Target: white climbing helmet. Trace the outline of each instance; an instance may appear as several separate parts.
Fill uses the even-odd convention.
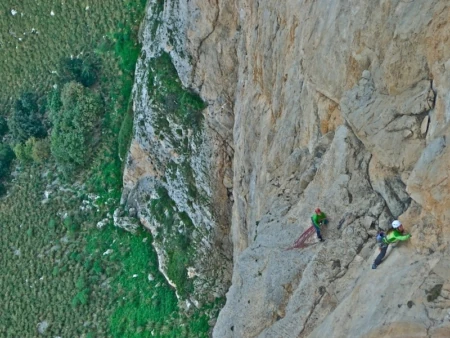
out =
[[[401,226],[402,225],[400,221],[399,220],[395,220],[392,222],[392,226],[393,228],[397,228]]]

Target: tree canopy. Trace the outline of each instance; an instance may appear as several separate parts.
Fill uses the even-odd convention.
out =
[[[100,96],[76,82],[69,82],[63,88],[61,92],[61,108],[57,111],[52,111],[50,116],[53,126],[51,136],[51,152],[58,164],[62,166],[65,171],[74,169],[85,164],[89,156],[95,129],[95,125],[103,109],[103,105]]]
[[[8,121],[8,125],[13,141],[19,143],[24,142],[31,137],[41,138],[45,137],[47,133],[42,121],[42,115],[39,111],[36,95],[28,92],[21,95],[20,97],[16,102]]]
[[[94,54],[89,54],[81,58],[64,58],[61,63],[61,72],[62,78],[64,82],[75,81],[80,83],[86,87],[90,87],[96,83],[98,78],[98,74],[100,69],[100,61],[96,58]]]
[[[9,169],[11,162],[14,158],[14,153],[8,144],[0,143],[0,178],[2,178],[6,175],[9,174]]]
[[[0,137],[2,137],[6,135],[8,131],[8,128],[6,119],[2,116],[0,116]]]

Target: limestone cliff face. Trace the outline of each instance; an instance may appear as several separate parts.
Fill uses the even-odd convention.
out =
[[[193,3],[187,0],[167,1],[149,1],[145,19],[141,26],[142,53],[137,65],[134,92],[134,135],[126,162],[122,201],[126,210],[136,213],[142,224],[154,234],[154,246],[158,254],[160,269],[170,283],[176,288],[181,299],[187,300],[187,306],[213,301],[217,297],[223,297],[231,281],[232,263],[232,250],[230,233],[233,146],[232,142],[234,85],[237,78],[235,43],[231,29],[237,25],[237,20],[227,14],[227,8],[203,2]],[[220,42],[226,51],[219,49]],[[220,55],[220,67],[216,67]]]
[[[183,84],[195,89],[209,105],[204,112],[203,151],[192,153],[194,161],[208,172],[208,179],[198,173],[198,185],[208,185],[214,210],[222,211],[215,217],[196,211],[189,214],[200,223],[213,222],[225,244],[228,225],[233,249],[232,284],[214,330],[215,337],[450,337],[450,271],[449,267],[450,215],[449,182],[450,154],[447,144],[450,133],[450,6],[445,0],[415,1],[333,1],[191,0],[165,3],[164,15],[179,15],[179,50],[158,41],[160,47],[170,51]],[[398,217],[413,236],[410,241],[394,248],[376,271],[370,268],[376,253],[374,236],[378,228],[386,228]],[[304,249],[286,250],[310,224],[310,215],[317,205],[328,214],[331,223],[324,229],[325,243],[314,244]],[[126,182],[130,195],[155,187],[143,184],[165,175],[164,166],[138,161],[134,174],[129,170]],[[160,145],[148,143],[137,137],[130,153],[129,164],[135,158],[169,158],[170,152],[163,154]],[[149,100],[137,90],[135,109],[138,115],[151,116]],[[164,182],[171,196],[179,196],[180,186]],[[137,74],[145,74],[145,64],[153,54],[147,50]],[[143,132],[152,136],[151,118]],[[180,196],[177,200],[181,210],[188,210]],[[156,46],[153,38],[144,41],[144,45]]]

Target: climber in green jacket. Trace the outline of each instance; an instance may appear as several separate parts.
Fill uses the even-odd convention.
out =
[[[388,246],[399,241],[403,241],[408,240],[411,236],[411,234],[404,234],[404,230],[403,226],[400,221],[396,220],[392,222],[392,228],[388,230],[385,236],[381,238],[380,248],[380,252],[372,265],[372,269],[376,269],[379,264],[381,263],[386,253]]]
[[[316,208],[314,213],[311,218],[312,222],[312,224],[316,230],[317,236],[322,243],[324,240],[321,234],[320,230],[320,226],[323,224],[327,224],[328,222],[326,214],[319,209],[321,208]]]

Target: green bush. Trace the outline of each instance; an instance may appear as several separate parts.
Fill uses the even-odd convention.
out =
[[[86,288],[87,289],[81,290],[83,291],[78,292],[72,300],[72,302],[71,302],[74,307],[76,307],[80,305],[86,305],[88,302],[89,298],[89,294],[90,290]]]
[[[84,278],[83,277],[79,277],[76,282],[75,285],[77,289],[81,291],[82,290],[86,288],[86,282]]]
[[[8,144],[0,143],[0,178],[2,178],[9,174],[10,169],[10,165],[12,161],[14,158],[14,153],[11,148]]]
[[[168,253],[169,259],[167,265],[167,273],[171,280],[177,285],[177,289],[180,295],[185,297],[192,293],[193,289],[193,280],[188,278],[187,273],[187,268],[190,262],[190,260],[186,251],[182,251],[178,246],[177,250]]]
[[[67,82],[74,81],[81,83],[84,87],[91,87],[97,82],[100,69],[100,60],[93,54],[89,54],[81,58],[64,58],[61,62],[61,73],[63,82]]]
[[[80,227],[78,223],[74,222],[73,221],[71,217],[66,217],[63,222],[64,226],[67,230],[69,233],[73,233],[79,230]]]
[[[8,127],[14,141],[21,143],[26,141],[31,137],[42,138],[46,136],[46,130],[44,127],[42,120],[42,115],[39,111],[36,94],[30,93],[24,93],[16,102],[14,109],[8,121]]]
[[[162,53],[159,57],[151,60],[150,65],[150,70],[148,78],[148,88],[156,103],[159,104],[161,111],[157,119],[157,127],[163,131],[167,132],[167,125],[163,125],[166,123],[167,115],[174,119],[185,127],[197,130],[201,129],[204,116],[201,112],[208,106],[202,100],[199,95],[184,87],[179,79],[178,74],[170,56],[168,53]]]
[[[114,50],[115,48],[115,53],[119,58],[122,71],[130,73],[134,72],[136,61],[138,57],[140,50],[137,45],[135,41],[137,40],[136,36],[137,32],[128,27],[119,26],[121,29],[113,35],[115,43]]]
[[[58,86],[57,88],[50,91],[47,95],[47,108],[49,113],[50,123],[55,119],[56,119],[59,112],[62,108],[61,95],[61,91]]]
[[[32,155],[34,146],[35,146],[36,140],[34,137],[30,137],[25,143],[21,143],[17,144],[16,145],[13,149],[16,157],[21,163],[28,163],[34,160]]]
[[[34,161],[38,163],[43,163],[49,158],[51,154],[50,147],[50,140],[47,138],[43,139],[39,139],[35,140],[33,144],[31,156],[33,160]]]
[[[52,111],[50,116],[52,121],[53,127],[51,137],[51,152],[57,162],[64,171],[69,172],[74,169],[84,165],[89,158],[90,148],[93,144],[95,125],[102,111],[102,103],[99,96],[92,91],[75,82],[70,82],[65,85],[61,93],[61,109],[58,111]]]
[[[1,138],[7,134],[8,130],[7,122],[5,118],[1,116],[0,117],[0,138]]]
[[[13,149],[15,156],[21,163],[26,163],[30,161],[31,157],[31,150],[29,153],[27,150],[25,144],[21,143],[17,144],[16,144]]]
[[[52,218],[51,218],[48,223],[48,229],[52,232],[54,232],[56,228],[56,221]]]

